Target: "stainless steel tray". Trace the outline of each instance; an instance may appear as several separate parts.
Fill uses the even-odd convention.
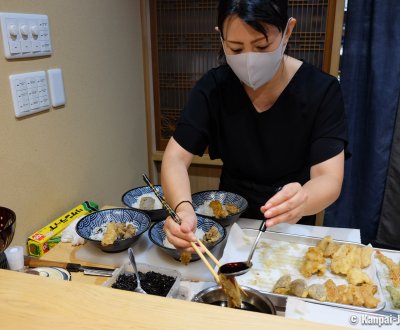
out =
[[[384,310],[391,313],[400,314],[400,309],[395,309],[392,302],[390,295],[387,291],[386,288],[387,285],[392,285],[391,281],[388,275],[388,269],[386,265],[385,265],[374,255],[378,278],[382,289],[383,296],[386,302],[386,306],[385,306]],[[385,249],[376,248],[373,250],[379,250],[386,256],[390,258],[399,265],[400,259],[400,251]]]
[[[272,286],[280,276],[276,277],[272,273],[277,270],[270,271],[276,264],[270,266],[262,262],[257,264],[257,258],[264,261],[269,252],[269,248],[278,246],[278,250],[282,248],[282,262],[283,272],[292,274],[298,271],[298,267],[305,254],[300,251],[301,257],[292,257],[289,250],[285,255],[284,248],[295,249],[305,250],[306,247],[317,245],[321,238],[308,236],[281,233],[270,231],[266,231],[262,235],[258,246],[254,254],[253,259],[254,266],[250,272],[244,275],[237,277],[239,284],[252,287],[260,291],[267,296],[280,309],[285,309],[287,296],[273,293],[271,291]],[[383,296],[381,287],[377,276],[373,257],[371,266],[367,268],[369,275],[378,288],[377,295],[381,301],[376,308],[372,309],[364,307],[327,302],[322,302],[308,298],[299,298],[309,302],[365,312],[376,312],[385,308],[385,300]],[[335,283],[347,283],[343,277],[332,274],[327,270],[326,274],[322,277],[314,276],[310,279],[306,279],[309,284],[317,282],[321,283],[330,278],[335,279]],[[258,235],[258,230],[252,229],[242,229],[245,235],[252,238]],[[361,246],[362,244],[352,242],[337,240],[333,240],[336,242]],[[300,275],[292,278],[304,278]]]

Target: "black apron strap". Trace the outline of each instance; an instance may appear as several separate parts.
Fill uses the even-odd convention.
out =
[[[276,193],[280,186],[269,186],[245,180],[240,180],[235,178],[226,171],[222,170],[219,188],[220,190],[232,192],[240,195],[246,199],[249,205],[247,210],[240,217],[262,220],[264,217],[259,208],[270,198]],[[316,215],[303,217],[298,223],[300,224],[315,225]]]

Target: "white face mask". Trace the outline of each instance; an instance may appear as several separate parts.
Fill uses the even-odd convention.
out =
[[[271,52],[249,52],[232,55],[227,55],[224,48],[226,59],[228,64],[240,80],[248,86],[255,90],[271,80],[276,73],[281,63],[286,46],[283,42],[286,32],[288,24],[287,24],[278,48]],[[289,24],[290,18],[288,22]]]

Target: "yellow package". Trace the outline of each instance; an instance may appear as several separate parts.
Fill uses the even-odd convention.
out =
[[[48,251],[55,245],[60,241],[58,235],[71,223],[78,218],[96,211],[98,211],[98,206],[95,202],[86,201],[72,209],[48,225],[39,230],[32,235],[28,237],[28,243],[27,241],[28,248],[28,252],[31,256],[35,256],[39,257]]]

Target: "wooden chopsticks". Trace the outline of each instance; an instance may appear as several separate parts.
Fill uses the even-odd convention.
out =
[[[218,285],[219,284],[220,284],[219,276],[218,275],[212,267],[199,248],[194,242],[191,242],[191,245],[195,251],[199,256],[213,276]],[[221,266],[219,262],[215,257],[208,249],[200,240],[197,240],[198,245],[203,248],[205,252],[218,267],[220,267]]]
[[[205,252],[219,268],[220,267],[220,263],[201,241],[197,239],[197,242],[191,242],[191,245],[195,251],[199,256],[211,273],[215,279],[218,284],[220,283],[219,277],[203,254],[199,248],[196,244],[197,243],[199,246],[203,248]],[[176,223],[180,225],[182,222],[180,218],[176,213],[159,193],[150,181],[146,174],[143,174],[143,178],[146,183],[151,189],[162,204],[164,208]]]

